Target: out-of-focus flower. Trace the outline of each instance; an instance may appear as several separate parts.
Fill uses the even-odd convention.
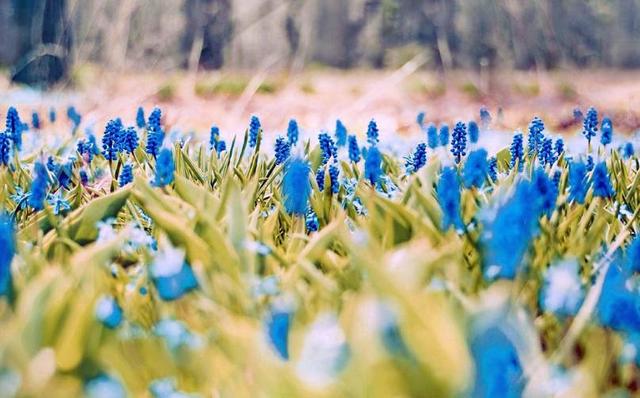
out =
[[[540,307],[545,311],[553,313],[561,317],[574,316],[582,304],[585,296],[585,290],[580,280],[578,264],[575,259],[570,259],[562,261],[551,266],[546,270],[543,279],[543,285],[539,297]]]
[[[609,117],[605,117],[602,119],[601,128],[601,135],[600,139],[601,143],[605,146],[611,143],[613,134],[613,127],[611,119]]]
[[[376,146],[379,141],[379,130],[377,124],[375,120],[371,119],[368,125],[367,132],[367,142],[372,146]]]
[[[367,180],[374,186],[375,186],[379,179],[381,174],[382,155],[376,146],[371,146],[367,151],[365,160],[364,175]]]
[[[127,394],[121,383],[117,380],[107,375],[102,374],[92,379],[87,382],[84,388],[84,392],[87,398],[126,398]]]
[[[479,136],[479,128],[476,122],[472,120],[468,122],[468,127],[469,139],[470,143],[474,144],[478,142]]]
[[[305,382],[314,387],[321,387],[330,384],[341,370],[346,366],[349,356],[349,349],[347,343],[346,337],[335,316],[331,314],[324,314],[317,317],[310,327],[304,339],[302,348],[296,370],[299,377]]]
[[[591,180],[591,184],[593,188],[593,193],[595,197],[609,198],[615,195],[615,192],[611,184],[607,167],[605,162],[600,162],[595,166]]]
[[[62,195],[62,191],[59,191],[51,195],[50,195],[47,201],[51,207],[54,215],[58,215],[62,214],[71,209],[71,205]]]
[[[282,185],[282,189],[283,203],[286,210],[289,214],[304,216],[307,210],[308,201],[311,191],[311,187],[309,179],[310,168],[307,161],[300,158],[293,158],[286,164]]]
[[[455,168],[451,167],[446,167],[443,170],[436,188],[437,196],[443,213],[442,224],[442,229],[446,231],[452,226],[457,229],[462,229],[463,225],[460,212],[460,202],[461,200],[459,179]]]
[[[336,142],[337,146],[341,147],[346,145],[347,141],[348,132],[345,126],[339,118],[336,122],[335,132]]]
[[[0,257],[0,297],[5,296],[10,296],[12,289],[12,282],[11,265],[15,252],[15,232],[13,222],[9,216],[5,214],[0,214],[0,253],[3,253]]]
[[[273,308],[268,314],[265,320],[265,327],[269,341],[276,352],[284,361],[289,359],[288,341],[289,331],[291,323],[291,319],[292,315],[290,311],[276,308]]]
[[[519,271],[531,240],[537,233],[539,211],[532,207],[531,198],[535,197],[530,182],[523,180],[517,183],[514,194],[500,207],[492,218],[486,221],[481,238],[484,253],[483,266],[485,278],[491,280],[498,278],[514,279]]]
[[[174,163],[172,150],[164,146],[160,151],[157,158],[154,185],[158,187],[163,187],[172,183],[174,179],[175,164]]]
[[[145,118],[144,109],[141,105],[137,108],[136,117],[136,125],[139,129],[143,129],[146,125],[146,121]]]
[[[151,270],[152,277],[160,298],[166,301],[172,301],[180,298],[185,294],[198,287],[198,283],[194,273],[190,265],[186,263],[184,250],[167,245],[159,251],[154,260]]]
[[[350,162],[357,163],[359,162],[361,157],[360,152],[359,145],[358,147],[357,137],[353,135],[349,135],[348,140],[348,150]]]
[[[480,398],[496,397],[509,398],[521,398],[526,381],[521,361],[514,345],[503,331],[497,326],[492,326],[474,335],[470,343],[470,348],[475,364],[476,371],[473,391],[470,396]]]
[[[98,320],[109,329],[114,329],[118,327],[122,322],[123,318],[123,312],[121,308],[113,297],[109,296],[102,296],[98,301],[95,308],[95,313]]]
[[[444,124],[440,126],[439,135],[440,145],[446,148],[448,146],[449,142],[449,126],[446,124]]]
[[[488,172],[487,153],[485,149],[478,149],[470,153],[468,158],[463,167],[463,177],[464,185],[468,188],[475,187],[479,188],[483,186]]]
[[[36,162],[34,167],[34,171],[35,177],[32,182],[30,194],[28,202],[29,206],[30,206],[36,210],[42,210],[44,207],[44,202],[46,197],[49,181],[48,173],[44,165],[40,162]]]

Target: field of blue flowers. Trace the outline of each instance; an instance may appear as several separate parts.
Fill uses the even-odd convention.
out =
[[[135,120],[111,119],[98,136],[83,126],[82,114],[70,106],[63,117],[52,108],[47,117],[34,113],[27,124],[14,108],[9,108],[0,138],[0,387],[1,397],[366,397],[416,396],[433,397],[623,397],[640,393],[640,238],[635,237],[640,226],[640,162],[630,141],[614,147],[612,121],[592,108],[574,115],[581,123],[586,150],[575,151],[548,131],[540,118],[534,116],[525,133],[515,132],[509,146],[490,154],[478,140],[491,130],[491,113],[483,107],[474,121],[435,126],[423,112],[416,119],[422,135],[417,145],[396,142],[402,138],[380,133],[374,119],[361,135],[338,120],[332,132],[306,133],[293,119],[281,137],[264,136],[260,119],[253,115],[244,134],[232,137],[212,126],[208,143],[166,128],[160,108],[138,110]]]

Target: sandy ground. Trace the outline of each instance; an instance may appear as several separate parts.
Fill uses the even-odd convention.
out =
[[[217,124],[227,134],[243,132],[251,114],[259,115],[268,134],[285,132],[288,119],[294,116],[305,131],[333,130],[336,118],[342,119],[350,131],[363,134],[370,119],[375,118],[384,134],[418,134],[415,118],[418,112],[426,111],[426,121],[454,123],[458,120],[477,119],[480,106],[487,106],[493,115],[494,129],[502,131],[523,130],[534,115],[539,115],[554,132],[574,132],[580,128],[573,123],[572,111],[577,105],[583,109],[594,104],[602,114],[612,116],[617,132],[633,132],[640,128],[640,71],[560,71],[549,73],[517,72],[496,72],[492,74],[453,72],[444,76],[431,72],[404,73],[400,71],[344,71],[320,69],[294,75],[276,74],[241,74],[237,72],[200,73],[196,76],[183,74],[125,73],[85,68],[74,77],[74,85],[67,84],[55,90],[44,92],[10,85],[5,79],[1,81],[0,109],[14,104],[28,116],[33,109],[45,112],[52,106],[58,108],[61,116],[68,105],[74,104],[83,115],[83,125],[92,125],[100,132],[106,119],[120,115],[126,123],[133,123],[136,107],[142,104],[147,111],[154,105],[160,106],[165,114],[165,124],[189,131],[207,132],[211,124]],[[196,87],[214,84],[230,79],[243,80],[249,85],[243,90],[206,95],[196,93]],[[271,93],[255,92],[260,83],[272,86]]]

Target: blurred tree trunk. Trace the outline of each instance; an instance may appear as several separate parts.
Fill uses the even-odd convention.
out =
[[[19,57],[12,70],[12,80],[21,83],[36,85],[51,85],[68,76],[70,67],[72,40],[70,25],[67,15],[67,0],[14,0],[15,22],[20,30],[20,40],[16,44],[19,49]]]
[[[185,6],[187,21],[183,43],[183,51],[187,54],[195,54],[195,57],[188,58],[197,58],[196,65],[208,69],[217,69],[222,67],[224,63],[224,48],[231,38],[232,33],[231,10],[230,0],[187,0]]]

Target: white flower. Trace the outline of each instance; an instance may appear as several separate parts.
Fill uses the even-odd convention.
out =
[[[338,322],[337,318],[332,314],[323,314],[318,317],[311,326],[304,340],[303,346],[299,361],[296,367],[297,373],[300,378],[312,386],[319,387],[329,384],[344,365],[348,355],[348,349],[345,335]]]
[[[116,309],[116,304],[115,300],[111,297],[107,296],[103,296],[97,301],[95,312],[96,316],[99,320],[103,320],[108,318]]]
[[[152,272],[155,277],[167,277],[175,275],[179,273],[183,266],[185,257],[185,251],[182,249],[173,247],[169,243],[160,250],[155,258],[154,264],[152,268]]]
[[[106,242],[115,238],[116,232],[112,225],[116,221],[112,217],[104,221],[101,221],[96,224],[96,228],[98,229],[98,235],[97,242],[100,243]]]
[[[584,292],[580,280],[578,270],[578,262],[574,259],[566,260],[551,266],[547,271],[544,278],[545,285],[542,294],[542,305],[544,309],[551,312],[569,315],[575,314],[584,297]]]

